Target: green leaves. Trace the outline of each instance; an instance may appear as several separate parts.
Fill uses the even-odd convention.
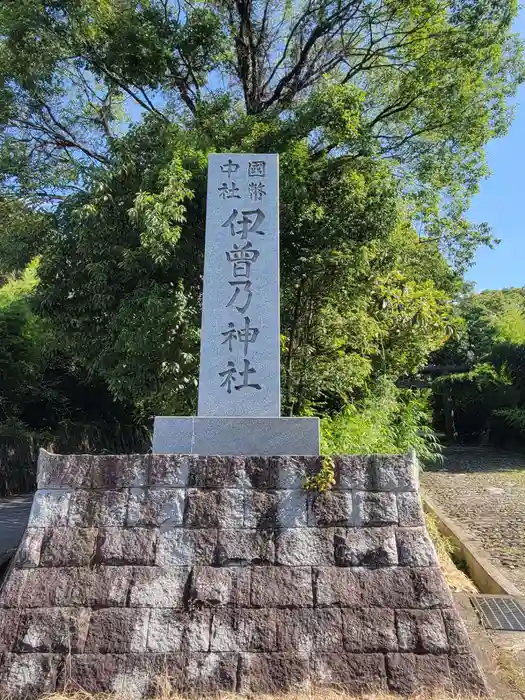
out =
[[[176,154],[173,159],[165,169],[159,173],[159,184],[163,189],[157,194],[140,191],[135,198],[134,206],[129,210],[130,220],[139,227],[141,245],[147,250],[154,262],[159,263],[165,262],[173,252],[182,232],[181,224],[186,221],[186,200],[193,198],[193,191],[186,186],[191,178],[191,172],[184,169],[181,157]]]
[[[462,327],[449,305],[478,246],[495,244],[486,224],[474,225],[466,218],[470,200],[487,171],[482,152],[489,138],[504,134],[511,116],[508,103],[524,75],[521,43],[509,30],[516,11],[515,0],[417,0],[338,4],[323,0],[278,5],[272,0],[192,3],[158,0],[21,0],[0,6],[0,275],[18,275],[35,255],[40,257],[39,282],[29,302],[51,333],[38,342],[68,349],[63,364],[89,374],[142,421],[160,412],[190,413],[194,410],[199,336],[207,161],[208,152],[277,152],[281,163],[282,382],[286,412],[335,415],[346,406],[365,408],[379,381],[394,382],[419,370],[451,334],[462,341],[451,353],[467,353],[466,324],[481,356],[494,339],[519,339],[521,312],[503,306],[491,314],[490,334],[482,331],[487,311],[474,311]],[[384,390],[385,414],[397,429],[375,443],[404,446],[414,433],[405,426],[425,425],[425,408],[393,391]]]

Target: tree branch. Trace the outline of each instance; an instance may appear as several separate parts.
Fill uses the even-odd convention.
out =
[[[91,60],[94,66],[108,77],[112,81],[116,84],[142,107],[147,111],[154,114],[167,123],[170,123],[168,118],[163,113],[158,110],[150,103],[142,99],[136,94],[131,89],[121,78],[103,64],[93,58]]]

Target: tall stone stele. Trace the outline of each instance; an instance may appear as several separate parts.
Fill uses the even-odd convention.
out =
[[[209,158],[202,323],[198,401],[198,416],[188,417],[156,416],[152,447],[155,453],[189,453],[205,455],[319,455],[319,422],[317,418],[283,418],[280,414],[279,236],[278,156],[274,154],[211,154]]]

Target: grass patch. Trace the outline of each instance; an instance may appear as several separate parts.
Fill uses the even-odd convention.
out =
[[[456,552],[456,548],[450,539],[441,534],[436,517],[431,513],[425,513],[425,518],[427,530],[434,544],[442,571],[446,581],[451,590],[469,593],[475,593],[479,592],[472,580],[470,579],[461,566],[461,562],[456,562],[454,556]]]
[[[499,648],[496,652],[497,673],[508,686],[514,691],[518,693],[525,699],[525,669],[522,661],[518,658],[518,653],[511,650]]]
[[[276,695],[262,694],[254,696],[259,700],[402,700],[402,696],[380,691],[355,695],[332,689],[302,690]],[[84,691],[57,693],[44,696],[40,700],[125,700],[125,697],[117,694],[91,694]],[[438,692],[432,693],[422,692],[409,696],[411,700],[479,700],[479,696],[468,696]],[[154,700],[189,700],[184,696],[170,692],[168,683],[159,692]],[[214,700],[246,700],[246,696],[232,693],[225,693],[214,696]],[[202,696],[202,700],[206,697],[209,700],[211,696]],[[196,700],[194,695],[191,700]]]

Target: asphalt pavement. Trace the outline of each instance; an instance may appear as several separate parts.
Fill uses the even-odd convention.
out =
[[[26,528],[33,498],[31,494],[4,499],[0,499],[0,564],[9,550],[15,549],[18,545]]]

